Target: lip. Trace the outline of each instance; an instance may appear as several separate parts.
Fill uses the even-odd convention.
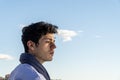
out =
[[[49,53],[51,54],[50,55],[54,56],[52,55],[54,55],[54,51],[53,51]]]

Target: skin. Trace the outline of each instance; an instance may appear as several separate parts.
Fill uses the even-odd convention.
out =
[[[36,58],[41,64],[46,61],[51,61],[53,58],[54,53],[54,49],[56,48],[54,36],[54,34],[50,33],[45,34],[47,35],[42,36],[39,40],[37,45],[33,42],[32,41],[28,41],[27,44],[28,48],[28,52],[34,55],[35,55]]]

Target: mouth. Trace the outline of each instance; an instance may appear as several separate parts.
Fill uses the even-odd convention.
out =
[[[53,51],[49,53],[51,54],[50,55],[54,56],[52,55],[54,55],[54,51]]]

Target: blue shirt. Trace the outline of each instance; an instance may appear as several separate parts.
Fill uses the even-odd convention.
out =
[[[42,74],[38,73],[36,69],[30,65],[28,64],[21,64],[19,65],[14,69],[10,75],[9,79],[7,80],[46,80],[44,76]]]

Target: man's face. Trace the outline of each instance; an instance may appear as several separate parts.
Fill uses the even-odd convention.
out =
[[[54,36],[54,34],[49,33],[45,35],[40,38],[38,44],[34,46],[34,51],[33,52],[36,57],[37,61],[38,59],[40,63],[43,63],[45,61],[51,61],[53,57],[54,53],[54,49],[56,48]]]

